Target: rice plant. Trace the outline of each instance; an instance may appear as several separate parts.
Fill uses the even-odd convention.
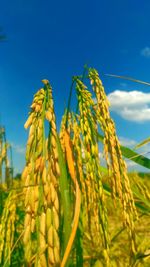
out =
[[[26,149],[26,164],[22,173],[21,181],[14,181],[11,187],[1,187],[5,194],[4,203],[0,203],[2,207],[0,229],[0,266],[29,266],[42,267],[51,266],[56,267],[87,266],[150,266],[150,238],[149,223],[150,205],[149,182],[145,175],[144,181],[139,175],[134,173],[128,174],[124,156],[130,158],[148,168],[150,160],[127,148],[121,146],[118,139],[114,122],[109,111],[109,103],[101,80],[96,70],[86,68],[84,75],[73,77],[71,89],[67,107],[62,118],[59,132],[57,127],[52,87],[47,79],[42,81],[43,86],[34,95],[28,118],[24,126],[29,131]],[[70,99],[74,94],[74,90],[77,98],[77,106],[75,111],[70,105]],[[104,153],[106,161],[106,167],[102,166],[99,156],[99,152]],[[102,152],[100,142],[104,143]],[[1,158],[3,154],[1,148],[0,152]]]

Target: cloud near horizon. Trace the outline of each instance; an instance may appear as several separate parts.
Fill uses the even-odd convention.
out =
[[[13,148],[16,153],[24,155],[25,153],[25,147],[22,145],[11,143],[12,148]]]
[[[135,146],[137,143],[135,140],[120,136],[119,139],[120,142],[122,146],[131,147],[135,147]]]
[[[111,105],[110,107],[111,111],[113,111],[119,115],[126,120],[135,122],[139,123],[143,122],[150,121],[150,93],[146,93],[139,91],[125,91],[115,90],[115,91],[109,94],[108,93],[108,98]]]
[[[141,51],[141,55],[147,58],[150,58],[150,47],[146,46],[148,47],[143,48]]]

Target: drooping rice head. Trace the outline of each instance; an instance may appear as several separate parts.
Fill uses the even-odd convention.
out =
[[[104,146],[105,156],[109,172],[113,174],[111,176],[112,195],[114,199],[118,195],[122,203],[123,209],[123,213],[124,223],[128,230],[131,242],[131,249],[133,253],[136,253],[135,232],[134,221],[137,217],[137,214],[133,197],[132,191],[130,185],[129,179],[127,174],[127,170],[125,162],[123,159],[121,151],[120,146],[116,133],[115,124],[110,116],[109,109],[109,104],[105,93],[104,88],[100,79],[98,73],[95,69],[89,69],[89,78],[91,82],[93,90],[95,93],[97,101],[95,108],[95,115],[100,125],[100,126],[104,133]]]
[[[23,173],[22,178],[26,187],[24,191],[25,195],[25,208],[26,212],[25,219],[25,232],[24,236],[25,254],[25,259],[28,264],[34,260],[36,266],[54,266],[60,262],[60,252],[58,230],[59,232],[59,220],[58,179],[60,172],[58,160],[58,155],[56,139],[57,135],[53,101],[52,94],[52,88],[47,80],[43,80],[44,88],[40,89],[35,95],[31,107],[31,111],[28,119],[25,124],[25,128],[30,127],[29,136],[27,144],[26,157],[26,166]],[[49,133],[46,139],[45,128],[45,120],[48,120],[49,124]],[[34,232],[36,235],[36,246],[35,251],[32,250],[35,237]],[[37,249],[36,255],[33,259],[33,255]]]

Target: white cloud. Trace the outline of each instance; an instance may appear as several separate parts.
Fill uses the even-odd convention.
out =
[[[98,157],[99,155],[99,159],[103,159],[104,157],[104,153],[100,151],[99,150]]]
[[[125,159],[128,170],[132,168],[134,168],[136,171],[137,165],[134,161],[126,160]]]
[[[146,46],[148,47],[143,48],[141,51],[141,55],[147,58],[150,58],[150,47]]]
[[[139,91],[129,91],[131,92],[117,90],[113,92],[109,94],[108,93],[108,98],[111,105],[111,110],[115,112],[123,118],[127,120],[132,121],[139,122],[150,121],[150,93],[146,93]]]
[[[25,147],[23,145],[19,145],[17,144],[11,143],[11,145],[14,151],[19,154],[25,154]]]
[[[135,146],[137,142],[134,140],[127,138],[123,137],[119,137],[119,142],[120,140],[121,145],[128,147],[135,147]]]

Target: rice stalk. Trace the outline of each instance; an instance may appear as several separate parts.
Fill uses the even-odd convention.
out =
[[[49,121],[50,127],[47,146],[49,147],[47,148],[48,154],[48,173],[47,178],[49,182],[51,198],[49,203],[47,199],[47,202],[50,209],[51,207],[51,212],[52,222],[48,221],[47,222],[47,233],[49,238],[52,234],[52,239],[48,240],[48,266],[55,266],[59,265],[60,261],[60,247],[59,232],[58,234],[59,228],[59,200],[58,196],[59,192],[59,188],[58,179],[60,175],[60,168],[58,160],[58,154],[57,137],[56,122],[54,110],[54,106],[52,94],[52,89],[48,82],[47,81],[43,81],[48,94],[47,98],[48,98],[47,106],[46,119]],[[50,218],[47,215],[47,219]]]
[[[93,69],[89,69],[89,77],[97,100],[93,99],[93,95],[83,82],[82,76],[74,77],[72,85],[76,83],[77,103],[77,110],[76,114],[71,111],[70,106],[72,87],[69,95],[68,108],[63,115],[59,137],[56,128],[56,120],[51,86],[47,80],[43,80],[44,85],[34,96],[29,115],[24,127],[30,129],[26,149],[26,165],[22,174],[22,181],[14,180],[12,188],[7,188],[7,183],[1,184],[1,196],[5,202],[4,209],[1,201],[0,246],[0,266],[16,266],[55,267],[83,266],[87,267],[94,266],[149,266],[149,232],[148,228],[149,218],[149,203],[150,197],[148,180],[143,182],[136,174],[128,176],[126,166],[122,154],[138,162],[136,157],[140,157],[140,164],[149,167],[148,159],[138,155],[130,149],[120,146],[116,133],[115,125],[109,114],[109,104],[101,81],[97,72]],[[6,183],[9,176],[8,148],[4,135],[4,128],[0,126],[0,178],[2,183],[2,175],[4,164],[6,167]],[[99,132],[99,127],[104,132],[104,151],[108,169],[102,168],[99,156],[99,139],[103,139]],[[138,224],[136,206],[138,209],[140,224]],[[22,188],[23,193],[15,193]],[[19,195],[24,196],[20,203]],[[111,184],[111,189],[107,183],[108,179]],[[108,233],[108,220],[110,230]],[[121,227],[122,220],[125,225]],[[24,231],[22,222],[24,219]],[[135,224],[137,232],[135,236]],[[7,191],[10,193],[7,198]],[[105,169],[105,178],[103,175]]]
[[[43,135],[43,115],[45,107],[45,102],[46,96],[45,91],[42,87],[35,95],[31,107],[31,111],[27,120],[24,126],[27,129],[30,125],[29,135],[27,143],[26,154],[26,165],[23,172],[22,177],[25,187],[24,191],[25,197],[25,220],[24,224],[25,230],[24,237],[25,255],[25,259],[28,264],[30,263],[30,260],[33,253],[33,245],[32,234],[35,230],[35,224],[38,210],[39,202],[39,191],[40,177],[43,171],[44,166],[43,149],[44,144]],[[34,187],[30,187],[30,184],[34,185]]]
[[[73,138],[72,142],[73,144],[74,150],[76,161],[78,173],[79,178],[80,186],[82,193],[82,201],[85,208],[87,209],[86,204],[87,204],[86,197],[85,179],[84,174],[83,165],[84,167],[83,150],[83,143],[81,137],[81,133],[79,125],[80,124],[76,121],[78,120],[74,118],[73,125],[72,124]]]
[[[24,235],[25,255],[26,261],[29,265],[34,253],[32,249],[33,245],[35,242],[32,237],[32,233],[36,232],[37,238],[37,253],[35,259],[35,266],[58,266],[60,259],[60,249],[58,232],[59,228],[59,214],[58,183],[57,179],[60,174],[60,170],[58,162],[58,153],[56,139],[57,136],[55,118],[52,94],[52,90],[47,80],[43,80],[44,88],[41,89],[35,94],[33,102],[31,106],[31,112],[27,121],[25,124],[25,128],[30,127],[29,136],[27,144],[26,157],[27,164],[22,175],[23,180],[26,187],[24,191],[25,193],[25,209],[26,207],[25,226],[26,231]],[[49,123],[49,134],[47,140],[45,134],[45,118]],[[34,184],[36,187],[30,187],[30,184]]]
[[[11,264],[11,250],[13,246],[14,240],[15,227],[16,215],[16,207],[17,197],[18,197],[15,191],[11,191],[13,192],[10,192],[6,200],[1,219],[0,228],[0,264],[2,265],[5,261],[6,258],[8,258],[8,263]]]
[[[127,168],[124,160],[123,159],[121,151],[120,146],[116,133],[115,125],[113,121],[110,116],[109,109],[109,104],[107,98],[105,94],[104,88],[100,79],[98,73],[95,69],[89,69],[89,78],[96,96],[97,102],[95,107],[95,111],[96,117],[104,133],[104,148],[107,165],[109,172],[114,175],[110,175],[111,181],[112,191],[112,195],[115,200],[117,193],[121,200],[123,208],[123,213],[124,223],[128,230],[131,242],[131,249],[133,253],[136,253],[135,231],[134,220],[135,216],[137,219],[137,213],[129,180],[127,173]]]
[[[61,121],[60,131],[59,136],[60,141],[63,153],[65,154],[65,143],[64,138],[66,126],[67,114],[67,110],[66,110],[63,115]]]
[[[80,132],[82,136],[83,142],[82,152],[82,156],[84,160],[84,164],[82,167],[84,172],[86,193],[87,209],[89,231],[90,231],[91,239],[94,246],[94,242],[102,246],[104,250],[104,253],[106,257],[107,265],[109,261],[108,251],[109,243],[109,239],[107,229],[107,213],[104,201],[104,196],[102,184],[98,152],[97,133],[97,126],[95,123],[91,108],[94,104],[91,93],[87,89],[85,85],[76,77],[76,87],[78,100],[79,112],[80,112],[79,117],[79,122]],[[97,238],[96,241],[94,237],[95,235],[95,230],[97,233]]]

